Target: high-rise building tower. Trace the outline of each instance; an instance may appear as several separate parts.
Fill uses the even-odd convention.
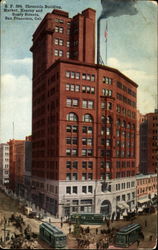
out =
[[[144,118],[141,124],[140,125],[140,172],[146,174],[155,173],[157,172],[158,164],[158,113],[156,109],[155,112],[144,115]]]
[[[37,205],[41,206],[48,211],[59,216],[69,214],[73,212],[92,212],[103,213],[109,216],[118,209],[133,208],[135,204],[136,132],[136,94],[137,84],[117,70],[109,67],[95,64],[95,11],[92,9],[87,9],[70,19],[67,12],[56,10],[47,14],[38,27],[33,36],[33,45],[31,49],[33,56],[33,91],[32,136],[32,199]]]

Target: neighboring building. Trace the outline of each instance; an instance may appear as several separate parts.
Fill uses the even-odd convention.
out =
[[[16,191],[17,183],[17,177],[15,176],[18,176],[22,174],[20,168],[21,170],[20,163],[21,165],[21,160],[20,155],[22,154],[21,151],[21,147],[23,147],[24,141],[25,140],[15,140],[13,139],[8,142],[9,146],[9,188],[14,192]],[[19,174],[18,170],[19,171],[21,172]],[[19,167],[19,170],[18,169]]]
[[[31,179],[31,174],[32,158],[32,140],[31,136],[27,137],[26,136],[25,147],[25,163],[24,180],[24,186],[25,192],[24,192],[25,194],[24,195],[25,199],[30,201],[31,199],[31,186],[32,188]]]
[[[7,185],[8,187],[9,181],[9,145],[6,143],[1,143],[0,146],[0,185],[5,186]]]
[[[136,174],[139,174],[140,172],[140,126],[142,123],[143,121],[144,123],[144,115],[142,115],[139,111],[138,109],[137,111],[137,117],[136,121],[137,119],[136,132]]]
[[[145,175],[141,174],[136,176],[137,188],[137,203],[138,207],[141,206],[148,206],[146,205],[151,204],[154,197],[157,196],[157,175],[155,174]]]
[[[140,125],[140,172],[145,174],[156,173],[158,165],[158,113],[156,110],[155,113],[149,113],[145,115],[144,116],[144,120]]]
[[[56,10],[47,14],[33,35],[33,45],[31,49],[33,56],[33,99],[32,132],[32,199],[35,203],[53,214],[61,216],[77,212],[92,212],[103,213],[108,216],[115,212],[135,207],[136,173],[136,101],[137,84],[117,70],[109,67],[95,64],[95,10],[87,9],[70,19],[67,12]]]

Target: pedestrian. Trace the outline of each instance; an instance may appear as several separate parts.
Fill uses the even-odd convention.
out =
[[[100,243],[96,242],[96,249],[98,250],[99,248],[99,244]]]
[[[69,235],[71,232],[71,227],[69,227]]]
[[[61,229],[63,227],[63,223],[61,221]]]
[[[138,249],[139,245],[140,242],[138,238],[137,243],[137,247]]]
[[[145,227],[147,227],[147,220],[145,218]]]
[[[98,234],[98,228],[96,228],[96,234]]]
[[[152,241],[153,236],[151,235],[150,234],[149,241]]]

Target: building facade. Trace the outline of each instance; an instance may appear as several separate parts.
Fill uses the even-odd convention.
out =
[[[155,174],[151,174],[145,175],[141,174],[136,176],[136,180],[137,186],[136,184],[137,190],[137,206],[140,207],[149,205],[147,204],[152,204],[152,202],[153,198],[157,196],[157,175]]]
[[[9,184],[9,145],[6,143],[1,143],[0,146],[0,185],[4,186],[8,186]]]
[[[145,115],[144,114],[144,119],[142,123],[140,125],[140,172],[145,174],[156,173],[158,166],[158,112],[156,109],[154,113],[149,113]]]
[[[32,124],[32,200],[38,205],[50,212],[59,216],[67,215],[73,212],[92,212],[103,213],[109,216],[115,212],[134,207],[136,197],[135,193],[136,185],[136,100],[137,84],[117,70],[106,66],[95,64],[95,10],[87,9],[70,19],[67,12],[55,10],[47,14],[33,35],[33,45],[31,49],[33,56],[33,101]]]
[[[8,142],[9,148],[9,188],[14,192],[16,192],[18,183],[17,180],[18,179],[20,180],[22,172],[21,167],[22,169],[21,164],[23,164],[23,150],[24,140],[15,140],[13,139]]]

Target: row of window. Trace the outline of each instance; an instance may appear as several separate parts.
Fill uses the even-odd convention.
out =
[[[66,117],[67,121],[78,121],[78,116],[74,113],[69,113],[69,115],[68,113]],[[86,115],[83,115],[83,120],[82,118],[83,122],[93,122],[93,118],[92,115],[88,114],[84,114]]]
[[[78,154],[78,149],[66,149],[66,155],[69,156],[77,156]],[[93,156],[93,150],[91,149],[82,149],[82,154],[81,152],[82,156],[88,156],[86,157],[90,156]]]
[[[67,91],[80,92],[80,85],[70,84],[66,84],[66,89]],[[86,86],[82,86],[82,93],[86,93],[93,94],[95,93],[95,88],[94,87]]]
[[[69,169],[73,169],[71,168],[78,169],[78,161],[66,161],[66,168]],[[91,161],[82,161],[82,168],[87,169],[87,168],[92,169],[93,167],[93,162]]]
[[[78,107],[79,105],[79,101],[80,100],[76,99],[67,98],[66,101],[66,106],[69,107]],[[82,100],[82,108],[93,109],[94,107],[94,101],[88,100]]]
[[[133,107],[136,107],[136,102],[132,101],[123,95],[119,93],[117,93],[117,99],[118,99],[129,105]]]
[[[131,192],[133,193],[128,193],[127,196],[127,200],[134,199],[135,199],[135,192]],[[122,201],[126,201],[126,195],[124,195],[126,194],[122,195]],[[121,200],[121,196],[117,196],[116,199],[117,202]]]
[[[78,143],[78,138],[76,137],[67,137],[66,140],[66,144],[77,145]],[[87,145],[92,146],[93,144],[93,139],[91,138],[82,138],[82,145]]]
[[[80,73],[78,72],[66,71],[65,74],[66,78],[79,79],[80,79]],[[82,80],[94,81],[93,82],[95,81],[95,75],[94,74],[90,74],[82,73]]]
[[[66,189],[66,194],[77,194],[78,192],[78,187],[76,186],[67,186]],[[93,187],[91,186],[82,186],[82,193],[93,193]]]
[[[64,28],[60,26],[55,26],[55,32],[58,33],[62,33],[63,35],[64,32]],[[67,34],[70,34],[70,28],[67,29]]]
[[[66,180],[70,180],[68,181],[72,180],[73,181],[78,180],[78,173],[66,173]],[[93,174],[91,173],[82,173],[82,178],[83,182],[85,180],[92,180],[93,178]]]
[[[116,185],[116,189],[117,191],[123,189],[135,187],[135,182],[133,181],[131,182],[123,183],[119,184],[121,183],[117,184]]]
[[[105,76],[104,75],[102,80],[104,84],[105,83],[109,85],[113,84],[112,83],[112,79],[108,77]]]
[[[116,111],[119,113],[124,114],[122,115],[127,116],[134,119],[136,118],[136,113],[129,110],[128,110],[120,105],[117,105],[116,107]]]
[[[122,178],[126,177],[135,176],[135,171],[123,171],[121,172],[116,172],[116,178]]]
[[[133,160],[132,162],[128,161],[127,162],[125,161],[119,162],[121,161],[117,161],[116,164],[116,168],[122,168],[120,167],[125,168],[127,168],[125,167],[130,168],[130,166],[133,167],[135,167],[135,163]]]
[[[67,125],[66,128],[66,132],[73,133],[77,133],[78,131],[78,126],[74,125]],[[82,133],[91,134],[93,133],[93,127],[89,126],[83,126],[82,129]]]
[[[61,50],[55,49],[54,51],[54,55],[57,56],[61,57],[65,55],[64,54],[63,50]],[[70,53],[68,50],[66,53],[66,57],[69,58],[70,57]]]
[[[117,82],[117,87],[121,89],[127,93],[134,97],[136,97],[136,93],[122,84],[123,83]]]

